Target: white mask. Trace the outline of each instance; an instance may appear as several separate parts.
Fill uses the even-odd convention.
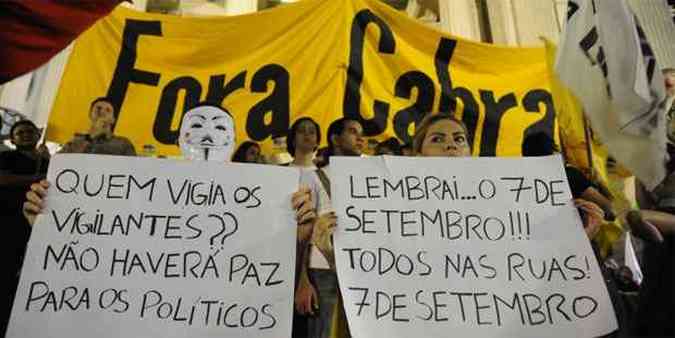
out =
[[[227,111],[215,106],[200,106],[190,110],[184,114],[180,129],[179,144],[182,154],[185,159],[191,160],[229,162],[235,145],[235,126],[233,118]]]

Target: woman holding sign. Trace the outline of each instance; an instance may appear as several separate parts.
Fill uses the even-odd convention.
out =
[[[413,143],[413,150],[417,156],[428,157],[462,157],[471,156],[471,148],[467,141],[468,132],[466,126],[459,120],[448,114],[440,113],[427,116],[420,124],[416,132]],[[602,209],[594,203],[581,199],[575,199],[575,204],[583,216],[583,221],[584,229],[590,241],[597,235],[604,218],[604,213]],[[623,311],[620,306],[617,308],[618,297],[617,290],[607,278],[604,279],[609,282],[608,288],[618,317],[621,323]],[[615,332],[612,336],[620,335],[624,332]]]
[[[416,129],[416,133],[413,142],[413,150],[416,156],[427,157],[466,157],[471,156],[471,147],[468,142],[468,131],[464,123],[451,115],[446,113],[430,114],[424,119]],[[598,232],[604,218],[604,211],[594,203],[581,199],[576,199],[575,203],[581,212],[587,216],[584,219],[584,227],[589,239],[593,239]]]

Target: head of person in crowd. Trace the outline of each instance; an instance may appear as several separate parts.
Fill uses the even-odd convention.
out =
[[[35,150],[39,140],[40,136],[40,132],[38,128],[32,121],[28,120],[20,120],[12,125],[10,129],[10,139],[12,143],[16,146],[17,150],[22,151],[31,151]]]
[[[322,166],[328,164],[331,156],[361,156],[362,154],[365,143],[363,136],[363,129],[359,121],[352,119],[343,117],[331,123],[328,129],[327,135],[328,149],[325,155],[325,160]]]
[[[319,124],[311,118],[307,117],[303,117],[295,121],[292,125],[286,139],[286,145],[288,153],[295,158],[301,155],[313,154],[318,148],[321,138],[321,133]]]
[[[666,93],[668,97],[675,97],[675,68],[667,68],[662,70],[662,72],[664,76],[664,80],[666,89]]]
[[[530,134],[524,138],[521,149],[522,155],[525,156],[530,157],[547,156],[555,154],[559,152],[559,150],[552,137],[542,132]]]
[[[251,141],[245,141],[239,146],[232,156],[232,162],[241,163],[262,163],[261,147],[258,143]]]
[[[413,145],[411,142],[410,142],[403,144],[401,147],[401,152],[402,156],[414,156]]]
[[[391,137],[386,140],[379,143],[375,150],[375,155],[391,155],[400,156],[402,155],[401,146],[400,142],[395,137]]]
[[[90,125],[89,136],[93,138],[101,137],[110,138],[113,133],[113,128],[115,121],[115,109],[111,99],[104,97],[99,97],[90,103],[90,112],[89,110]]]
[[[426,116],[417,127],[413,142],[413,148],[414,152],[417,156],[430,157],[467,157],[471,156],[471,147],[468,141],[468,131],[464,123],[448,113],[439,113]]]
[[[224,162],[229,161],[236,142],[235,125],[234,119],[228,110],[214,105],[202,104],[187,111],[184,115],[182,120],[178,142],[184,158],[190,160],[200,160]]]

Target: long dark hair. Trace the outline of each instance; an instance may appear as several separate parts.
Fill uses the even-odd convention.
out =
[[[295,152],[296,146],[295,141],[295,137],[299,128],[300,124],[305,121],[308,121],[314,125],[316,129],[317,133],[316,132],[317,140],[317,147],[321,140],[321,130],[319,124],[310,117],[302,117],[294,122],[291,127],[287,135],[286,142],[287,150],[290,155],[295,156]]]
[[[240,145],[234,153],[232,157],[232,162],[243,163],[248,163],[246,159],[246,154],[250,148],[255,147],[259,148],[260,150],[260,146],[258,143],[251,141],[245,141]]]

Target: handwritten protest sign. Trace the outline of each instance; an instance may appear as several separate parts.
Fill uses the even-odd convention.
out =
[[[48,175],[51,186],[48,193],[46,209],[34,226],[13,310],[7,337],[289,337],[291,330],[295,237],[294,214],[290,206],[290,195],[297,189],[298,173],[290,169],[267,166],[160,160],[123,157],[80,155],[57,155],[52,161]]]
[[[573,203],[560,158],[554,157],[536,159],[506,158],[377,158],[365,159],[337,158],[331,162],[333,200],[338,218],[338,229],[334,237],[339,280],[351,332],[354,337],[462,337],[595,337],[617,328],[616,319],[597,263]]]

